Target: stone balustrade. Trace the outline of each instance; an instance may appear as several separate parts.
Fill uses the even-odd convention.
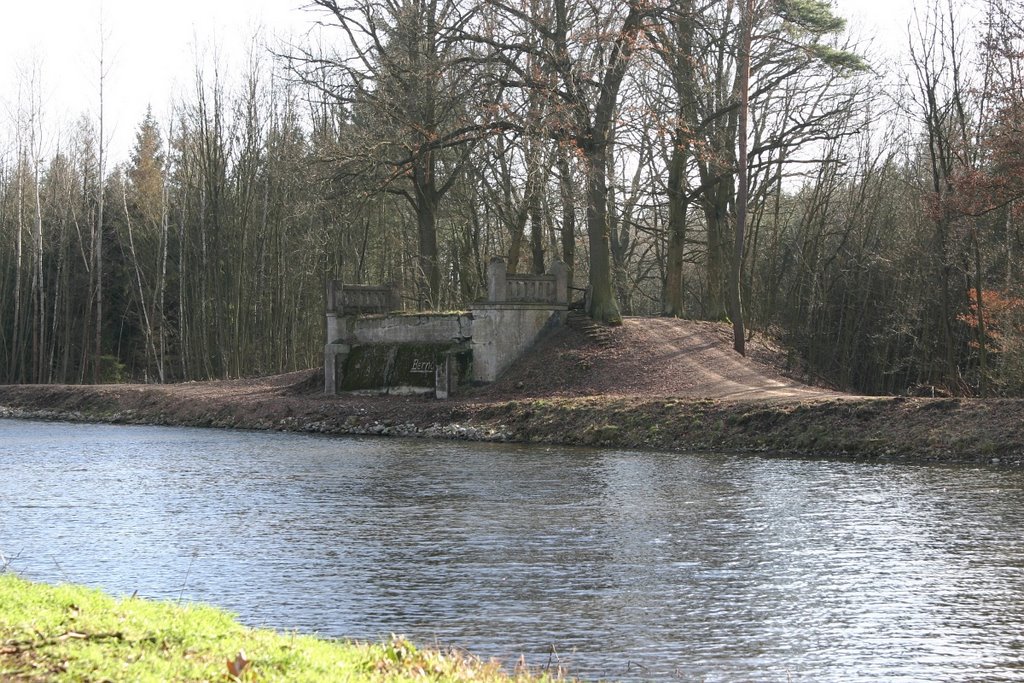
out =
[[[326,307],[327,312],[341,315],[364,314],[384,314],[400,309],[401,303],[396,288],[391,285],[374,286],[345,284],[337,280],[330,280],[327,284]]]
[[[539,275],[508,274],[505,262],[499,256],[491,259],[487,270],[488,290],[487,303],[509,303],[551,305],[563,305],[568,303],[568,276],[566,267],[559,261],[555,261],[547,274]]]

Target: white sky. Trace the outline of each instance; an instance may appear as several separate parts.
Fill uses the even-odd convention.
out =
[[[133,142],[135,130],[149,104],[164,124],[172,96],[190,84],[196,46],[203,50],[215,40],[229,57],[239,62],[251,37],[262,25],[273,35],[294,36],[306,31],[315,15],[300,10],[304,0],[46,0],[0,0],[0,131],[8,130],[11,105],[17,100],[18,65],[40,64],[46,123],[53,127],[76,120],[83,112],[95,116],[98,109],[98,65],[101,13],[110,67],[106,88],[106,111],[112,161],[125,160]],[[902,45],[914,0],[835,0],[840,14],[848,18],[855,35],[875,39],[883,45]]]
[[[833,0],[837,14],[848,20],[847,31],[859,39],[872,41],[879,46],[883,46],[889,57],[894,58],[904,49],[907,37],[907,26],[913,12],[915,0]],[[927,0],[918,0],[918,4],[925,5]]]
[[[40,68],[46,123],[52,126],[76,120],[85,112],[94,117],[98,111],[98,92],[101,21],[106,39],[105,56],[109,66],[105,89],[105,111],[112,161],[125,160],[134,141],[134,133],[149,104],[163,125],[173,95],[191,85],[196,49],[206,51],[215,40],[227,57],[240,63],[253,35],[263,28],[289,37],[307,29],[314,15],[300,10],[303,0],[46,0],[0,0],[0,132],[9,128],[10,109],[18,97],[18,69],[37,62]]]

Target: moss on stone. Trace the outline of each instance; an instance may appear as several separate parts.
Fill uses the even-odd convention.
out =
[[[457,381],[464,382],[468,379],[470,364],[470,351],[454,351],[450,343],[386,343],[354,346],[344,362],[340,389],[344,391],[379,390],[386,392],[399,387],[410,387],[427,391],[435,387],[435,369],[444,363],[446,355],[454,353],[457,366]]]

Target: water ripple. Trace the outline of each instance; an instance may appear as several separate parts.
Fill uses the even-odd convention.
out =
[[[533,665],[559,664],[584,677],[634,680],[1024,681],[1024,477],[1021,473],[972,468],[932,468],[748,458],[546,449],[394,440],[366,440],[202,430],[0,422],[0,551],[31,579],[92,583],[115,593],[212,602],[236,612],[248,623],[374,640],[396,631],[426,643],[451,644],[513,663],[522,655]]]

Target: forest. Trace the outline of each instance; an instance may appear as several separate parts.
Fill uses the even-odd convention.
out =
[[[397,285],[406,310],[458,310],[482,295],[486,262],[501,255],[512,272],[542,272],[557,258],[569,267],[573,292],[594,318],[614,325],[623,316],[668,316],[732,322],[737,349],[754,331],[775,337],[809,376],[845,390],[874,394],[936,392],[957,395],[1018,396],[1024,381],[1024,0],[922,1],[906,29],[901,59],[894,63],[869,41],[852,35],[828,1],[805,0],[312,0],[318,31],[305,39],[255,45],[243,70],[196,61],[193,82],[164,121],[150,113],[138,124],[130,158],[110,159],[101,113],[68,122],[57,137],[44,132],[39,83],[24,74],[18,93],[0,93],[10,114],[0,127],[0,383],[170,382],[262,375],[318,366],[323,341],[324,281]]]

